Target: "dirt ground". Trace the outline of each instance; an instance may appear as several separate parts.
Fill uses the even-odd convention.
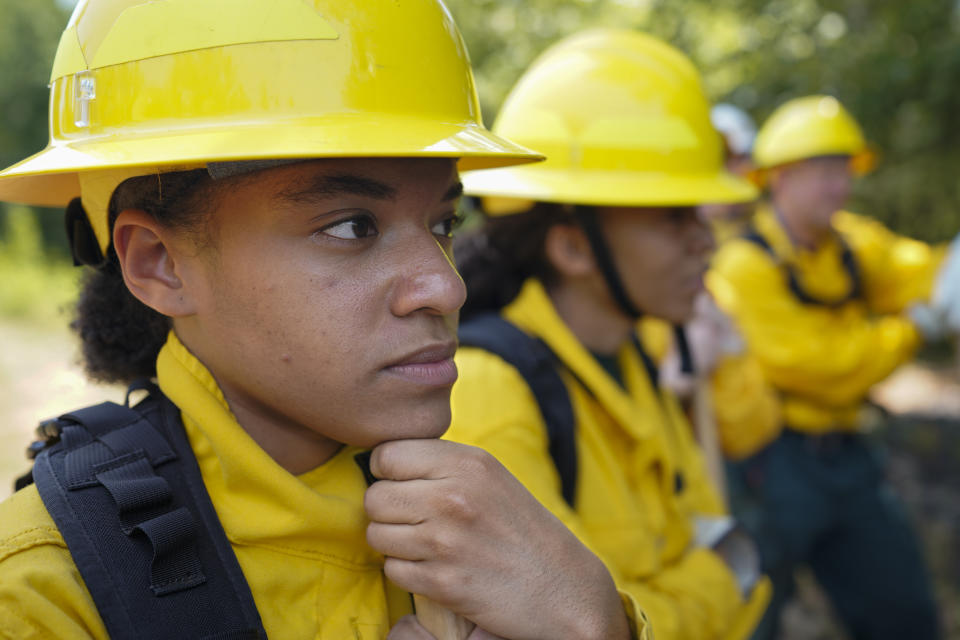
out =
[[[877,412],[871,421],[877,435],[891,451],[889,468],[891,481],[902,496],[920,534],[934,578],[945,631],[944,640],[960,640],[960,368],[907,365],[876,389],[872,398],[892,415]],[[56,416],[68,410],[104,400],[122,400],[123,389],[87,383],[77,362],[76,341],[66,329],[0,320],[0,500],[11,494],[13,478],[29,468],[24,452],[39,419]],[[839,640],[845,638],[832,619],[828,605],[808,574],[799,574],[799,596],[785,613],[784,640]]]

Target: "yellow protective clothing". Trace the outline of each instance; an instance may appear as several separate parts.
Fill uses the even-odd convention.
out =
[[[751,352],[722,357],[711,376],[712,405],[721,448],[725,457],[736,460],[749,456],[772,442],[781,432],[783,423],[780,396],[767,379],[759,361]]]
[[[893,233],[877,222],[848,212],[837,212],[832,226],[851,249],[860,270],[864,297],[837,308],[804,304],[789,290],[785,268],[791,266],[802,288],[820,300],[842,300],[851,290],[850,276],[842,263],[842,246],[833,238],[812,251],[794,247],[771,209],[761,209],[755,220],[755,229],[769,242],[777,257],[775,261],[767,251],[744,238],[734,239],[719,248],[706,281],[719,306],[732,316],[769,382],[779,391],[783,423],[790,428],[813,433],[856,429],[858,412],[870,387],[911,357],[921,338],[904,311],[913,303],[927,299],[944,251]],[[751,430],[741,423],[740,428],[746,434]]]
[[[755,589],[750,603],[745,605],[730,569],[710,550],[693,547],[692,520],[697,516],[724,513],[717,494],[708,483],[703,462],[679,405],[670,394],[654,389],[634,346],[625,346],[619,354],[625,388],[618,385],[564,324],[538,280],[528,280],[515,300],[503,310],[503,316],[529,334],[543,339],[563,363],[562,373],[575,413],[579,470],[575,511],[563,500],[557,471],[549,453],[545,424],[533,395],[518,372],[494,354],[475,348],[462,348],[455,357],[461,374],[452,395],[453,420],[447,438],[479,446],[494,454],[529,490],[607,564],[619,587],[643,607],[657,640],[746,637],[765,607],[766,588]]]
[[[493,131],[546,154],[547,161],[536,166],[470,172],[463,177],[468,194],[488,197],[484,207],[491,215],[515,213],[538,201],[604,206],[678,206],[754,200],[756,192],[752,185],[724,169],[722,140],[710,123],[709,108],[696,70],[684,53],[651,36],[627,30],[596,29],[574,35],[547,49],[520,78],[500,110]]]
[[[358,449],[347,447],[322,466],[299,476],[292,476],[271,459],[236,422],[212,376],[171,333],[158,358],[159,386],[181,410],[184,424],[208,491],[252,593],[267,633],[271,638],[385,638],[392,623],[412,610],[411,597],[388,582],[382,572],[383,558],[365,543],[366,517],[361,504],[367,484],[353,458]],[[12,640],[62,638],[108,638],[102,622],[57,529],[34,488],[30,486],[0,504],[0,638]]]
[[[868,147],[859,125],[838,100],[831,96],[815,95],[792,100],[778,107],[764,123],[757,135],[753,150],[754,162],[759,169],[768,169],[795,161],[821,156],[838,155],[848,155],[852,157],[852,168],[858,175],[872,170],[875,160],[874,154]]]
[[[461,157],[461,169],[502,166],[541,158],[536,154],[489,133],[484,127],[465,46],[449,13],[439,0],[361,3],[338,0],[163,0],[80,0],[62,36],[51,73],[50,142],[45,150],[0,173],[0,200],[61,207],[83,191],[83,202],[103,251],[110,243],[105,209],[116,186],[126,178],[165,171],[204,167],[207,162],[266,158],[369,157]]]

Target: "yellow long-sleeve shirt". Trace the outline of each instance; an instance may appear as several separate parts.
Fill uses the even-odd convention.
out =
[[[674,397],[653,387],[633,346],[625,346],[618,355],[626,389],[618,385],[562,322],[540,283],[531,279],[502,315],[526,332],[544,340],[574,376],[564,374],[576,420],[578,466],[576,510],[562,498],[559,476],[549,453],[545,425],[534,397],[518,372],[497,356],[475,348],[462,348],[456,357],[461,377],[453,389],[453,423],[446,437],[485,448],[496,456],[530,491],[606,563],[622,591],[629,593],[646,613],[657,640],[690,640],[702,638],[746,637],[765,606],[766,591],[759,589],[748,604],[742,600],[732,572],[715,553],[692,545],[692,521],[697,515],[723,513],[719,499],[707,480],[704,466],[685,419]]]
[[[857,262],[864,295],[838,307],[804,304],[789,288],[785,267],[792,268],[801,287],[812,296],[829,301],[843,300],[854,284],[842,262],[842,244],[833,238],[812,251],[794,247],[771,209],[761,209],[755,219],[755,228],[770,245],[777,258],[755,243],[742,238],[732,239],[719,248],[706,281],[719,306],[732,316],[766,377],[780,394],[783,423],[792,428],[813,433],[856,429],[858,412],[870,387],[912,356],[921,338],[905,312],[910,304],[927,299],[944,251],[893,233],[879,223],[848,212],[838,212],[834,219],[834,228],[850,248]]]

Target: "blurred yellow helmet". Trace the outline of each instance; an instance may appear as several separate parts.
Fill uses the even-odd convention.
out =
[[[493,215],[513,213],[526,209],[531,200],[601,206],[683,206],[714,202],[750,201],[756,197],[754,186],[724,170],[722,141],[710,122],[710,107],[704,95],[699,76],[689,59],[676,48],[650,36],[628,30],[600,29],[573,35],[550,48],[528,69],[507,98],[493,127],[494,132],[544,153],[548,160],[536,166],[470,172],[463,177],[469,195],[485,196],[486,209]]]
[[[102,249],[109,245],[106,208],[114,188],[127,177],[207,166],[207,162],[266,159],[333,157],[461,157],[461,169],[508,165],[538,159],[538,155],[488,132],[483,127],[466,49],[452,18],[439,0],[407,0],[403,3],[360,0],[80,0],[61,39],[51,73],[50,142],[44,150],[0,173],[0,199],[40,205],[64,205],[80,194]]]
[[[755,164],[762,170],[809,158],[834,155],[849,155],[852,159],[852,167],[859,175],[872,169],[875,163],[875,154],[869,149],[862,132],[856,121],[835,97],[823,95],[814,95],[791,100],[777,108],[761,127],[754,144],[753,155]]]

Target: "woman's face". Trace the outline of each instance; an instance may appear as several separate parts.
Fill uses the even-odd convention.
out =
[[[713,240],[709,228],[698,216],[695,208],[647,208],[607,207],[597,209],[603,228],[604,234],[627,293],[636,307],[643,312],[674,323],[682,323],[692,315],[694,299],[703,288],[703,278],[713,246]]]
[[[457,374],[452,359],[456,345],[457,313],[465,298],[465,288],[452,263],[451,239],[461,188],[453,159],[327,159],[275,168],[232,180],[212,211],[210,248],[202,249],[181,268],[185,284],[196,298],[196,314],[175,319],[175,329],[186,346],[210,369],[242,426],[276,459],[287,453],[302,459],[306,451],[333,452],[341,443],[369,446],[392,439],[439,437],[450,421],[449,395]]]
[[[776,172],[771,185],[775,204],[781,214],[787,217],[789,226],[802,233],[803,239],[819,239],[830,232],[833,215],[843,208],[850,196],[853,180],[850,156],[839,155],[810,158],[781,167]]]

